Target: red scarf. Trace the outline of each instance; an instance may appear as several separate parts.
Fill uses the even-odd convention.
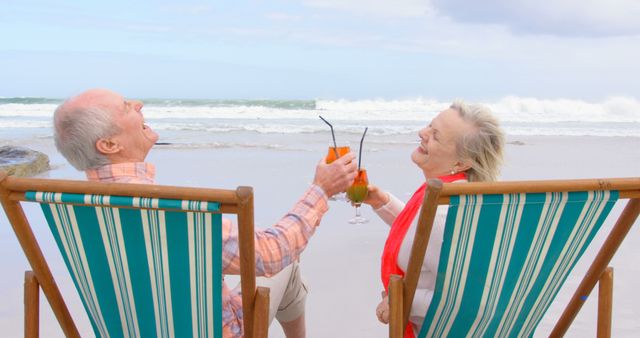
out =
[[[396,218],[392,226],[386,241],[382,256],[381,269],[381,274],[382,282],[386,291],[388,292],[388,285],[391,275],[394,274],[404,277],[405,273],[397,264],[399,251],[408,230],[422,204],[426,188],[426,183],[424,183],[416,191],[400,213]],[[466,179],[467,177],[463,171],[459,173],[437,177],[445,183],[450,183],[454,181]],[[404,338],[413,338],[414,336],[410,323],[408,323],[405,332]]]

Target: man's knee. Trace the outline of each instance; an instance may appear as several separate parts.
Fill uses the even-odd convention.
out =
[[[308,292],[308,288],[301,275],[299,266],[297,262],[293,262],[292,265],[291,273],[283,296],[278,307],[276,318],[279,322],[290,322],[298,318],[304,314],[306,299]]]

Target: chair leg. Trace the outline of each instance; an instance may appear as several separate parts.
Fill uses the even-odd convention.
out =
[[[35,274],[31,271],[25,271],[24,290],[24,330],[25,338],[35,338],[39,337],[39,284]]]
[[[403,315],[403,279],[399,276],[393,274],[390,278],[389,287],[389,304],[390,308],[389,327],[389,338],[402,338],[404,334]]]
[[[254,337],[259,338],[268,338],[269,316],[269,288],[263,287],[258,287],[256,291],[255,304],[254,310],[253,333]]]
[[[602,274],[599,280],[598,312],[597,335],[598,338],[611,338],[612,320],[612,305],[613,283],[613,268],[608,266]]]

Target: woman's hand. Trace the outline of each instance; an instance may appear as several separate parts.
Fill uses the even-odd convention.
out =
[[[370,184],[368,186],[368,194],[363,203],[368,204],[374,209],[377,209],[383,206],[389,202],[389,195],[384,191],[374,185]]]
[[[376,310],[376,314],[379,321],[384,324],[388,324],[389,322],[389,308],[388,295],[385,295],[382,300],[380,304],[377,306]]]

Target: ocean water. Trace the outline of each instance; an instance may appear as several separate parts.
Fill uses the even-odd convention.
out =
[[[145,106],[143,110],[148,125],[161,134],[161,141],[169,146],[191,147],[265,147],[277,149],[297,146],[287,142],[285,137],[301,136],[295,138],[298,147],[305,147],[299,140],[316,140],[324,143],[329,136],[329,128],[318,118],[319,114],[333,123],[338,141],[356,142],[365,127],[369,127],[368,142],[387,144],[414,142],[417,138],[416,132],[440,111],[451,103],[431,99],[419,98],[402,100],[203,100],[143,99]],[[547,100],[517,97],[507,97],[493,102],[481,102],[489,107],[500,120],[508,135],[543,135],[640,137],[640,101],[632,98],[616,97],[599,102],[589,102],[565,99]],[[51,137],[51,120],[54,109],[63,100],[52,98],[0,98],[0,143],[14,143],[29,139],[47,139]]]

